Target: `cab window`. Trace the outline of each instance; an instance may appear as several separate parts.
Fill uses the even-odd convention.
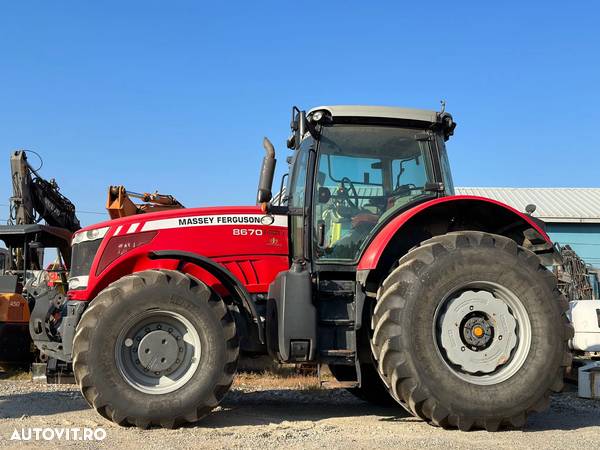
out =
[[[440,162],[443,180],[446,195],[455,195],[455,190],[449,161],[448,154],[445,147],[444,141],[438,136],[438,145],[440,156]]]
[[[314,197],[313,224],[314,247],[316,255],[322,260],[355,260],[359,255],[363,245],[373,228],[379,223],[407,204],[430,193],[425,192],[426,183],[432,179],[429,143],[416,140],[417,130],[403,129],[392,127],[368,125],[334,125],[323,129],[320,141]]]

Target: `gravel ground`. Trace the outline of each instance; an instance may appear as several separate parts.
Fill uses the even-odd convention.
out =
[[[447,431],[433,427],[403,413],[401,409],[386,409],[372,406],[356,399],[344,390],[292,389],[255,388],[245,385],[238,386],[228,394],[222,405],[200,424],[175,430],[122,428],[106,421],[89,408],[74,385],[42,385],[23,380],[11,381],[0,381],[0,447],[35,446],[47,448],[96,448],[101,447],[165,449],[170,448],[350,448],[444,447],[449,448],[596,448],[600,447],[600,402],[578,399],[573,391],[554,396],[550,411],[531,417],[524,431],[507,431],[494,433]],[[51,441],[19,442],[10,439],[13,431],[26,427],[103,427],[107,437],[101,442],[55,440]]]

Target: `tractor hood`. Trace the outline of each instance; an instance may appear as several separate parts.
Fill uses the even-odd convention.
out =
[[[101,228],[112,227],[120,227],[129,229],[129,226],[135,224],[143,224],[158,220],[162,220],[186,218],[193,218],[199,216],[217,216],[256,215],[265,216],[265,213],[257,206],[232,206],[220,207],[188,208],[135,215],[113,220],[109,220],[84,227],[74,235],[77,235]]]
[[[151,261],[151,255],[155,252],[184,252],[211,259],[227,268],[250,284],[249,291],[266,289],[268,276],[263,282],[262,273],[271,275],[270,270],[281,270],[287,266],[288,245],[287,230],[287,216],[266,214],[257,206],[236,207],[214,207],[181,209],[136,215],[104,222],[83,228],[75,234],[72,241],[73,261],[69,285],[72,299],[76,294],[89,299],[125,270],[134,272],[156,267],[156,261]],[[176,269],[177,263],[169,261],[160,264],[160,268]],[[254,280],[256,273],[261,273],[260,279]],[[93,293],[87,289],[93,286]]]

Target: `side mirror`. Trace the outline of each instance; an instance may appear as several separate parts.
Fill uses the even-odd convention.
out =
[[[329,188],[325,187],[320,187],[318,190],[318,202],[321,203],[326,203],[330,200],[331,196],[331,192]]]
[[[525,209],[525,210],[528,215],[532,215],[536,210],[537,208],[535,204],[528,204]]]
[[[299,146],[302,138],[307,130],[307,120],[305,111],[301,111],[298,107],[294,106],[292,109],[292,116],[290,125],[292,132],[292,136],[288,139],[287,144],[288,148],[293,149],[297,149]]]
[[[265,150],[265,156],[263,160],[260,174],[257,197],[257,204],[261,204],[268,203],[272,198],[272,185],[276,163],[275,154],[275,150],[273,145],[268,138],[265,137],[263,141],[263,146]]]
[[[298,136],[297,141],[297,145],[300,145],[302,138],[306,133],[307,129],[306,120],[306,116],[305,111],[299,111],[298,116],[298,128],[297,132]]]

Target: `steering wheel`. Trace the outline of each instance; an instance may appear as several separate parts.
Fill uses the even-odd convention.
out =
[[[341,194],[342,200],[346,202],[350,206],[356,209],[359,209],[359,200],[357,191],[353,182],[347,177],[343,177],[340,183],[340,190],[338,190],[338,194]],[[352,194],[353,198],[350,197],[350,191]],[[346,182],[349,185],[346,188]]]
[[[340,186],[336,195],[338,201],[335,209],[337,214],[345,218],[353,217],[360,210],[359,203],[359,197],[355,186],[351,180],[347,177],[343,177],[340,182]]]

